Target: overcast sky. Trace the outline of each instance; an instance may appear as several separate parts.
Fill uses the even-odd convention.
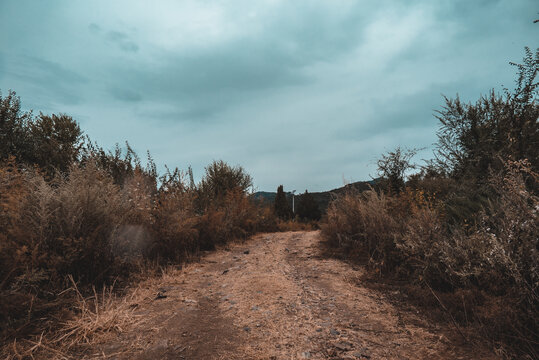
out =
[[[427,148],[419,157],[430,157],[438,124],[432,113],[443,104],[442,94],[473,100],[490,89],[514,86],[514,70],[507,62],[522,60],[524,46],[538,48],[539,24],[532,24],[539,11],[537,0],[358,1],[246,0],[148,1],[0,0],[0,89],[4,95],[12,88],[21,98],[24,108],[47,113],[66,113],[78,121],[85,133],[107,149],[126,140],[142,155],[149,149],[161,170],[164,164],[185,169],[190,164],[199,178],[205,165],[218,158],[244,167],[253,177],[258,190],[274,191],[282,183],[286,190],[319,191],[340,187],[344,181],[364,180],[375,174],[375,158],[398,145]]]

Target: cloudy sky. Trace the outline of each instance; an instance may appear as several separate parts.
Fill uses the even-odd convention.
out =
[[[0,89],[4,95],[10,88],[18,93],[25,108],[46,113],[67,113],[80,122],[85,133],[107,149],[126,140],[143,155],[148,148],[161,168],[166,164],[183,168],[192,165],[197,178],[214,158],[241,165],[253,176],[258,190],[275,190],[280,183],[287,189],[319,191],[341,186],[344,181],[364,180],[375,174],[375,158],[396,146],[426,147],[419,157],[430,157],[438,124],[432,113],[442,105],[442,94],[474,100],[492,88],[513,87],[514,70],[507,62],[521,60],[524,46],[537,47],[539,6],[535,0],[492,1],[488,0],[341,1],[265,0],[182,0],[148,1],[0,0]]]

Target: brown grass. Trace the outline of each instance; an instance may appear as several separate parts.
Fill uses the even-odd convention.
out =
[[[244,239],[255,232],[276,228],[275,218],[269,210],[251,202],[244,190],[233,188],[220,195],[219,204],[202,210],[196,207],[197,189],[185,185],[181,173],[176,172],[162,179],[159,187],[155,174],[138,167],[120,184],[116,183],[111,174],[90,158],[82,166],[73,166],[68,174],[47,182],[39,172],[20,168],[14,160],[0,167],[0,327],[2,342],[9,342],[49,331],[55,327],[51,322],[63,321],[62,309],[77,307],[74,312],[85,314],[86,326],[108,326],[99,309],[107,307],[108,297],[101,291],[99,298],[93,289],[110,286],[118,279],[120,290],[130,278],[150,266],[156,267],[182,263],[197,255],[200,250],[212,249],[235,238]],[[74,325],[73,332],[65,338],[76,339],[84,330]],[[48,337],[33,340],[46,347]],[[87,298],[92,308],[83,302]],[[74,281],[78,287],[73,289]]]
[[[322,228],[327,244],[338,249],[352,259],[363,261],[376,273],[381,273],[443,292],[453,292],[465,289],[475,293],[485,293],[481,302],[474,301],[476,294],[462,300],[469,307],[457,306],[451,308],[450,316],[480,323],[484,333],[498,347],[508,345],[519,354],[533,357],[539,356],[536,347],[539,342],[539,318],[536,310],[539,305],[539,269],[536,264],[539,254],[537,210],[539,206],[538,198],[532,189],[537,188],[539,176],[530,169],[529,162],[507,162],[505,171],[491,177],[493,197],[488,206],[482,212],[476,224],[464,224],[460,227],[450,226],[445,221],[443,204],[420,190],[409,190],[398,196],[391,197],[371,191],[361,194],[348,193],[336,199],[328,209],[327,223]]]

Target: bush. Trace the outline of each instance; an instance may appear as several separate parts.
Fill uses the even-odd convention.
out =
[[[167,261],[182,261],[188,258],[188,255],[195,253],[200,249],[198,225],[200,221],[200,217],[196,214],[194,201],[195,195],[192,190],[186,187],[183,180],[183,176],[177,169],[174,173],[165,175],[161,180],[162,184],[158,192],[157,197],[152,209],[151,218],[152,237],[150,242],[150,246],[147,250],[147,254],[151,259],[160,258]]]
[[[211,207],[219,206],[223,205],[229,192],[239,191],[243,195],[247,195],[252,187],[252,180],[251,176],[247,174],[243,168],[239,166],[233,167],[222,161],[215,161],[205,168],[205,174],[197,188],[197,199],[196,199],[198,210],[202,212]]]
[[[322,232],[331,246],[341,248],[351,257],[366,260],[373,264],[384,267],[390,266],[394,261],[396,239],[402,234],[404,225],[401,219],[395,217],[391,208],[393,204],[391,199],[382,193],[378,193],[372,189],[363,193],[350,192],[336,198],[329,206],[327,212],[327,223],[322,226]]]
[[[273,206],[274,214],[280,219],[285,221],[291,219],[294,215],[286,197],[284,190],[283,185],[278,185],[277,191]]]
[[[246,193],[250,178],[241,168],[233,168],[223,163],[213,163],[199,188],[185,184],[183,174],[177,170],[166,173],[158,182],[151,167],[147,170],[136,164],[129,172],[123,172],[121,185],[99,158],[88,156],[80,166],[72,166],[66,176],[59,175],[47,180],[38,172],[19,166],[13,157],[0,168],[0,321],[3,330],[24,324],[31,324],[37,315],[42,316],[64,304],[55,295],[71,285],[66,282],[68,278],[75,279],[83,292],[118,277],[123,278],[145,261],[157,264],[186,261],[201,250],[212,249],[234,238],[244,238],[258,231],[275,230],[277,226],[271,209],[252,202]],[[207,203],[203,210],[196,206],[200,194]]]
[[[539,247],[537,214],[539,203],[536,193],[539,175],[532,170],[528,161],[507,162],[504,171],[491,176],[491,193],[497,194],[480,213],[480,222],[456,227],[446,222],[444,203],[419,190],[407,190],[394,198],[371,190],[362,194],[349,193],[334,200],[328,208],[327,222],[322,228],[324,236],[329,245],[341,249],[350,257],[367,262],[375,269],[444,292],[464,291],[472,297],[468,311],[472,311],[475,320],[487,327],[490,338],[496,341],[504,340],[505,344],[518,342],[523,350],[533,354],[533,345],[538,342],[539,317],[536,310],[539,306],[538,290],[539,282],[538,251]],[[479,303],[474,303],[476,298],[484,299]],[[518,341],[512,335],[518,333]]]
[[[321,217],[321,213],[319,207],[314,198],[306,189],[305,193],[298,196],[297,215],[301,221],[318,221]]]

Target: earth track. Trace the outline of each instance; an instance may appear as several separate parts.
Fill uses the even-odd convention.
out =
[[[496,359],[495,355],[482,346],[466,344],[450,324],[431,324],[410,307],[402,310],[387,298],[391,295],[363,287],[360,280],[364,270],[341,261],[324,257],[320,253],[320,233],[315,231],[264,234],[256,236],[244,243],[233,244],[228,248],[207,254],[199,263],[192,264],[178,274],[166,276],[153,284],[153,292],[161,295],[137,306],[136,315],[144,319],[126,330],[116,339],[103,342],[86,351],[84,358],[151,359]]]

